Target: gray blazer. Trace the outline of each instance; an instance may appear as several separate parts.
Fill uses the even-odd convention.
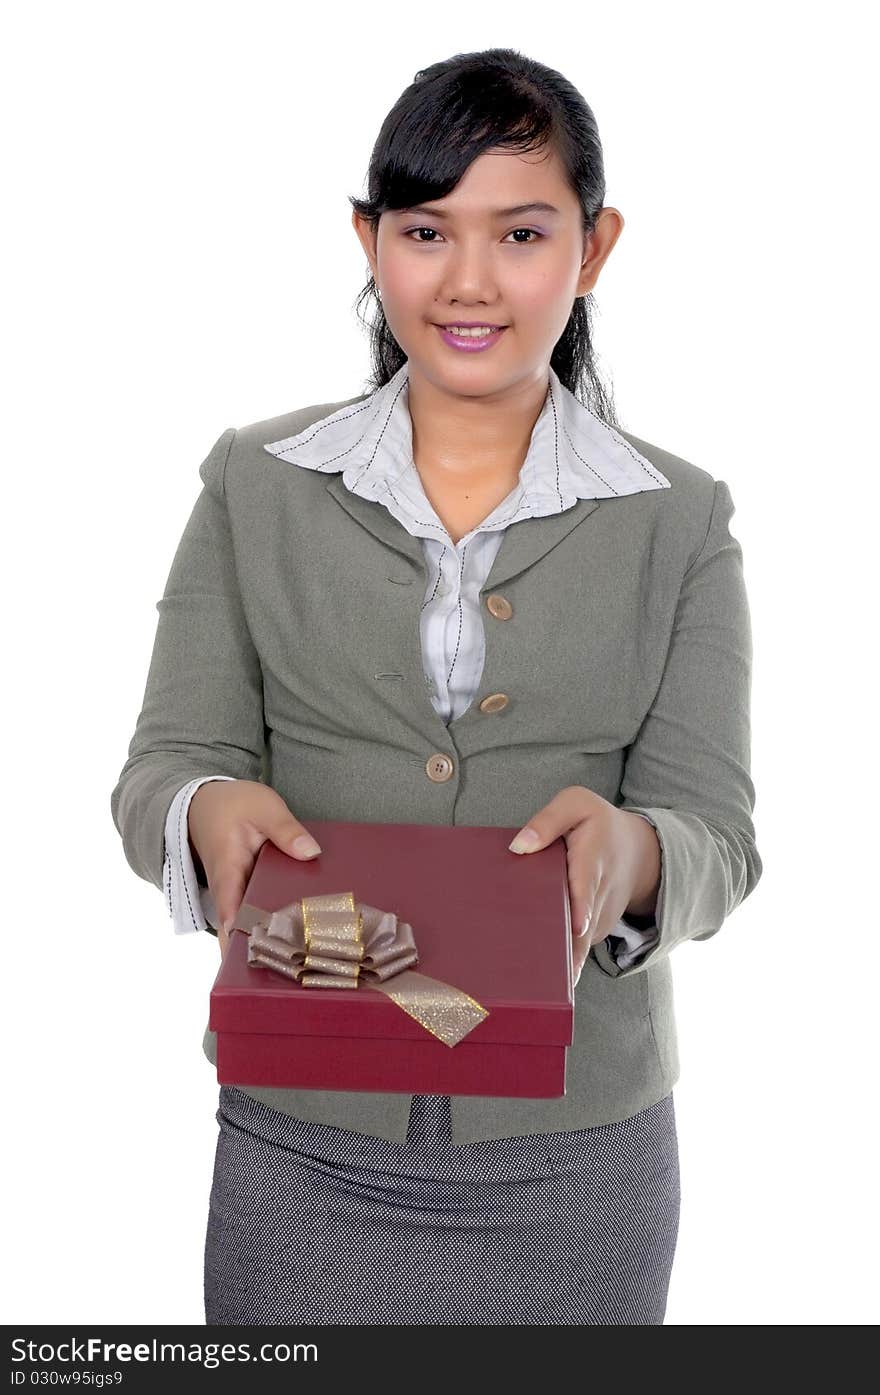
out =
[[[463,716],[444,724],[425,691],[418,614],[427,578],[422,545],[381,506],[349,492],[340,476],[297,469],[263,448],[365,398],[364,394],[224,431],[200,466],[202,487],[173,560],[163,596],[141,712],[111,802],[112,816],[133,872],[162,889],[165,817],[179,787],[198,775],[223,774],[270,783],[298,818],[519,827],[565,785],[580,784],[650,820],[660,840],[662,869],[657,908],[658,942],[632,966],[622,970],[603,941],[592,949],[575,991],[575,1040],[569,1049],[565,1097],[553,1101],[455,1095],[452,1104],[454,1143],[588,1127],[625,1118],[669,1093],[680,1074],[669,955],[684,940],[708,940],[759,881],[762,869],[752,818],[756,796],[750,776],[751,629],[740,546],[728,527],[735,507],[725,481],[624,431],[620,433],[667,477],[672,488],[578,502],[563,513],[522,520],[509,526],[480,595],[503,595],[513,612],[502,624],[485,608],[486,654],[481,688],[510,697],[502,712],[482,712],[478,696]],[[399,1141],[405,1139],[411,1096],[403,1093],[289,1090],[245,1086],[245,1093],[301,1118]],[[453,763],[450,780],[432,781],[426,766],[440,752]],[[202,1048],[213,1063],[216,1039],[206,1028]],[[404,676],[392,689],[376,675],[391,670]]]

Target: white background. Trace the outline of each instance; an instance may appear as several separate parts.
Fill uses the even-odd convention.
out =
[[[666,1324],[863,1324],[876,1322],[877,707],[867,663],[876,655],[877,478],[875,116],[866,5],[765,4],[360,6],[343,16],[334,6],[157,2],[149,4],[30,4],[4,23],[4,471],[6,865],[4,1322],[202,1323],[203,1246],[216,1133],[217,1082],[200,1046],[219,949],[211,935],[173,936],[160,892],[128,869],[108,805],[138,716],[166,572],[200,486],[197,467],[223,428],[363,392],[368,344],[352,308],[367,271],[346,195],[360,192],[382,118],[418,68],[462,50],[508,45],[561,70],[592,104],[604,145],[608,195],[627,223],[595,290],[597,348],[623,427],[725,479],[738,506],[732,527],[743,548],[754,631],[753,764],[762,882],[711,942],[681,945],[673,955],[682,1073],[675,1094],[684,1195]]]

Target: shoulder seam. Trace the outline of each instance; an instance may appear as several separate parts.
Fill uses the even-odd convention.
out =
[[[683,579],[687,577],[700,560],[706,548],[710,534],[717,504],[719,481],[714,480],[712,498],[709,511],[705,535],[696,554],[684,573]]]
[[[231,433],[227,448],[219,474],[220,493],[223,498],[226,499],[226,470],[232,447],[237,435],[237,428],[227,428]]]

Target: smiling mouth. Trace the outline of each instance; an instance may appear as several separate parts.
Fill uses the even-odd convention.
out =
[[[460,323],[451,322],[447,324],[436,322],[436,326],[451,332],[459,329],[468,330],[486,330],[494,332],[507,327],[506,325],[499,325],[479,323],[458,322]]]
[[[463,327],[456,327],[449,325],[435,324],[447,342],[455,342],[456,347],[469,348],[487,347],[500,339],[507,326]]]

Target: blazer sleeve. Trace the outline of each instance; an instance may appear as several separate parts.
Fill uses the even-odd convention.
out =
[[[643,972],[686,940],[708,940],[755,887],[763,871],[752,820],[756,795],[750,774],[751,627],[740,545],[728,528],[735,507],[727,483],[716,481],[704,543],[684,574],[663,675],[654,701],[626,755],[619,807],[642,815],[655,827],[661,851],[661,875],[654,919],[659,933],[652,947],[625,969],[602,940],[591,951],[600,967],[612,977]]]
[[[237,432],[230,427],[220,435],[198,470],[203,483],[177,548],[161,599],[155,604],[159,616],[142,705],[125,761],[110,800],[112,818],[121,837],[126,860],[136,874],[162,890],[165,855],[165,827],[171,804],[181,787],[194,778],[211,775],[257,780],[262,778],[265,739],[262,670],[247,624],[240,597],[224,489],[225,469]]]

